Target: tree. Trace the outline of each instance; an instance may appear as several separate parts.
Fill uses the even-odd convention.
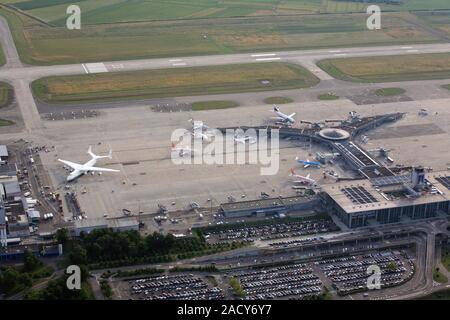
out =
[[[28,250],[25,250],[24,255],[24,271],[27,272],[32,272],[39,268],[42,264],[34,254]]]
[[[66,244],[69,239],[69,234],[67,229],[63,228],[57,230],[55,235],[56,239],[58,242],[59,243],[64,244],[62,245]]]
[[[83,248],[80,244],[76,243],[74,243],[68,255],[68,260],[70,264],[79,265],[83,265],[87,264],[87,254],[86,249]]]

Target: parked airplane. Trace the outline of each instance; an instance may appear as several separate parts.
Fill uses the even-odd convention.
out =
[[[179,147],[172,143],[172,152],[178,152],[178,153],[180,157],[183,157],[187,155],[191,155],[196,152],[193,150],[188,146]]]
[[[297,157],[295,159],[298,163],[303,164],[304,168],[307,168],[311,166],[314,167],[321,167],[322,163],[314,161],[310,161],[309,159],[305,160],[302,160]]]
[[[296,173],[294,169],[291,169],[290,177],[291,176],[299,180],[295,180],[292,182],[297,183],[311,185],[315,185],[316,183],[316,181],[314,179],[310,178],[310,174],[309,174],[306,176],[307,177],[296,174]]]
[[[293,113],[289,115],[287,115],[281,112],[278,106],[274,105],[273,111],[274,111],[277,116],[276,120],[277,119],[282,122],[287,123],[293,124],[295,123],[295,119],[292,117],[294,117],[296,113]]]
[[[199,130],[205,131],[209,129],[209,127],[201,121],[195,121],[192,119],[187,120],[192,123],[192,131]]]
[[[93,153],[90,145],[87,153],[91,156],[91,160],[90,160],[84,164],[80,164],[72,162],[66,160],[58,159],[58,161],[63,163],[68,166],[72,168],[73,170],[67,178],[68,182],[72,181],[76,179],[82,175],[86,174],[89,172],[119,172],[119,170],[95,167],[97,160],[104,158],[112,159],[112,149],[107,156],[98,156]]]
[[[248,144],[253,144],[257,142],[255,138],[251,136],[235,136],[234,139],[235,142],[243,144],[250,143]]]

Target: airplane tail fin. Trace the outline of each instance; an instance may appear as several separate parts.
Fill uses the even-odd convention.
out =
[[[93,153],[92,150],[92,146],[89,146],[88,151],[87,153],[92,157],[90,158],[96,159],[99,157]]]
[[[90,145],[87,153],[91,156],[92,159],[98,159],[107,158],[112,159],[112,149],[110,149],[108,155],[104,156],[99,156],[93,153],[92,148]]]
[[[273,109],[275,112],[279,112],[279,107],[276,105],[274,105]]]
[[[296,175],[294,168],[291,168],[290,171],[290,176],[292,176]]]
[[[296,156],[295,159],[297,162],[299,160],[298,156]]]

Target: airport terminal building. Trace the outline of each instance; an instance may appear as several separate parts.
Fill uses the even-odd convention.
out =
[[[409,175],[398,176],[348,181],[343,181],[333,184],[323,186],[321,195],[324,205],[330,213],[336,215],[350,228],[428,218],[450,214],[450,171],[435,172],[426,176],[422,171],[417,174],[416,169]]]

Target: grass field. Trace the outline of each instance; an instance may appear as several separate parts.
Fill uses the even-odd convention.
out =
[[[9,85],[5,83],[1,82],[0,83],[0,108],[1,108],[7,105],[9,99],[10,89]]]
[[[441,41],[439,37],[417,25],[414,16],[408,13],[384,13],[383,18],[383,29],[376,32],[366,30],[366,14],[308,15],[300,17],[294,15],[288,16],[267,16],[239,18],[192,19],[186,20],[134,23],[124,23],[93,25],[83,25],[81,30],[70,31],[63,27],[50,27],[25,15],[3,8],[0,13],[7,18],[13,30],[13,34],[23,61],[29,64],[53,64],[76,63],[94,61],[108,61],[149,58],[216,54],[263,51],[320,48],[329,47],[345,47],[416,43],[429,43]]]
[[[212,100],[214,101],[206,101],[196,102],[192,103],[192,110],[195,111],[211,110],[216,109],[222,109],[233,108],[239,106],[239,104],[233,101],[222,100],[216,101]]]
[[[447,89],[445,90],[450,90],[450,84],[446,85],[442,85],[442,88]]]
[[[448,278],[442,273],[436,269],[436,270],[433,271],[433,280],[440,283],[446,283],[448,282]]]
[[[83,75],[45,78],[32,83],[33,92],[39,99],[50,103],[67,102],[77,102],[167,97],[229,93],[263,91],[312,87],[320,81],[307,70],[299,66],[285,63],[255,63],[253,64],[244,64],[173,69],[150,70],[135,72],[114,73],[93,75]],[[262,80],[268,80],[270,84],[264,84]]]
[[[254,16],[294,14],[334,13],[353,12],[365,12],[368,4],[349,1],[317,0],[222,0],[218,1],[202,0],[179,1],[175,0],[135,0],[131,1],[123,0],[84,0],[80,1],[60,0],[7,0],[3,3],[9,3],[26,12],[54,24],[62,25],[66,16],[66,9],[69,4],[78,4],[82,10],[84,23],[92,24],[131,21],[144,21],[178,19],[210,18],[231,17]],[[444,9],[450,9],[450,3],[446,0],[408,0],[399,5],[392,5],[380,4],[383,11],[398,11]]]
[[[9,120],[1,119],[0,117],[0,127],[9,126],[14,124],[14,122]]]
[[[450,272],[450,246],[444,246],[442,249],[441,255],[441,259],[442,263],[446,269]]]
[[[292,99],[285,97],[269,97],[264,100],[264,103],[269,104],[283,104],[292,103],[293,101]]]
[[[389,56],[368,57],[360,58],[330,59],[320,61],[318,64],[322,69],[334,77],[338,79],[355,82],[379,82],[400,81],[419,80],[442,79],[450,78],[450,53],[441,53],[437,54],[422,54]]]
[[[375,94],[378,96],[385,96],[383,97],[392,96],[396,96],[405,93],[405,90],[401,88],[382,88],[377,90],[376,89]]]

